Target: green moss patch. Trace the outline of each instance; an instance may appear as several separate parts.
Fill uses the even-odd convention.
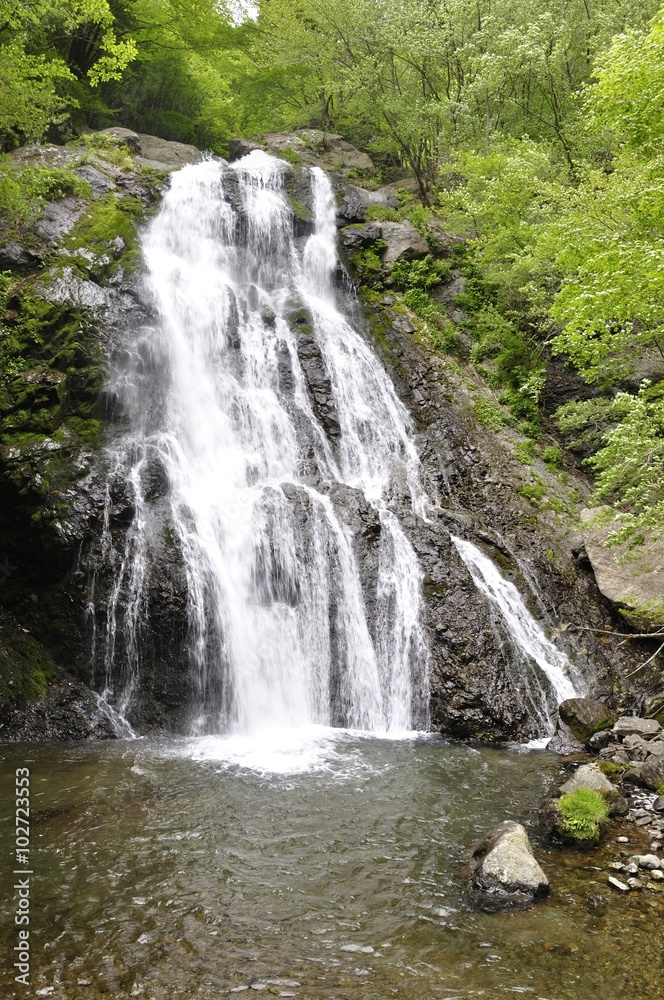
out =
[[[564,839],[579,843],[598,843],[607,825],[609,813],[608,805],[603,796],[598,792],[583,788],[579,788],[575,792],[562,796],[555,805],[559,818],[557,824],[557,829]]]

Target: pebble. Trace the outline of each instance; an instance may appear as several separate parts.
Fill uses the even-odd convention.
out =
[[[612,862],[610,865],[611,868],[618,871],[622,871],[625,867],[623,863],[616,861],[617,862]]]
[[[631,862],[625,866],[624,871],[629,875],[636,875],[640,872],[637,863]]]
[[[650,877],[655,881],[664,881],[664,872],[660,869],[655,869],[650,872]]]
[[[632,877],[627,880],[627,883],[630,889],[639,890],[643,887],[641,881],[637,878]]]
[[[640,868],[652,870],[661,868],[661,863],[659,858],[653,854],[647,854],[645,855],[634,855],[632,861]]]
[[[653,820],[653,816],[644,816],[639,818],[635,820],[635,825],[642,827],[650,824]]]
[[[629,892],[629,886],[623,882],[612,876],[608,876],[608,884],[614,888],[620,891],[625,892]]]
[[[625,844],[629,843],[629,838],[625,836],[619,836],[616,841],[618,843]]]

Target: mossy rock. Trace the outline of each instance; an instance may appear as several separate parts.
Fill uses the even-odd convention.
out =
[[[599,843],[608,824],[609,814],[609,806],[605,797],[599,792],[584,788],[580,788],[573,792],[562,796],[554,805],[556,815],[555,830],[563,841],[581,846],[594,846]]]

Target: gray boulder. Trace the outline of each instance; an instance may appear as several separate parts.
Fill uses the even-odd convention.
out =
[[[664,788],[664,756],[651,757],[642,767],[640,771],[640,777],[641,783],[651,790],[659,792]]]
[[[472,853],[474,864],[471,882],[473,888],[493,894],[510,895],[533,898],[540,897],[549,891],[549,881],[534,856],[526,830],[521,824],[508,820],[492,828],[474,847]]]
[[[411,223],[406,221],[401,223],[385,222],[381,224],[381,234],[387,245],[382,258],[384,266],[390,269],[400,260],[413,260],[424,257],[431,251],[428,243]]]
[[[616,794],[616,790],[614,786],[604,774],[598,765],[594,763],[581,765],[570,779],[560,786],[560,790],[561,794],[571,794],[582,788],[594,791],[607,793]]]
[[[616,720],[616,713],[610,710],[600,701],[584,698],[572,698],[562,702],[559,707],[559,714],[561,719],[569,728],[575,738],[580,742],[586,744],[590,738],[597,732],[608,729]]]
[[[140,155],[137,160],[142,164],[170,170],[176,170],[186,165],[200,162],[203,158],[203,154],[195,146],[178,142],[165,140],[151,135],[137,134],[140,145]]]
[[[658,721],[654,719],[646,719],[638,717],[626,717],[624,716],[617,719],[613,727],[613,733],[617,736],[622,738],[634,734],[647,737],[657,735],[662,728]]]
[[[594,572],[597,584],[603,595],[622,611],[625,617],[638,627],[651,628],[664,624],[664,543],[646,532],[645,543],[630,552],[627,548],[627,543],[606,547],[609,534],[621,526],[619,522],[612,520],[596,523],[597,516],[609,511],[609,507],[588,508],[581,512],[583,542]]]
[[[345,250],[350,253],[357,251],[370,246],[381,238],[381,224],[374,222],[369,222],[364,224],[348,226],[340,230],[340,241]]]

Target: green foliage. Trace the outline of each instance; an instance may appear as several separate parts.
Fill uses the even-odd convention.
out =
[[[69,195],[83,198],[90,197],[92,192],[88,182],[77,177],[74,172],[66,168],[26,166],[17,170],[12,168],[9,164],[0,162],[0,230],[5,232],[18,229],[35,220],[48,202]]]
[[[28,5],[11,0],[0,0],[0,139],[5,148],[41,137],[49,126],[62,124],[77,103],[69,92],[78,80],[84,80],[89,88],[119,78],[137,53],[136,42],[130,37],[118,38],[116,18],[107,0],[74,0],[54,5],[44,0],[33,0]]]
[[[398,210],[383,207],[378,205],[369,205],[366,210],[366,217],[367,221],[400,221],[400,216]]]
[[[600,761],[599,766],[603,773],[610,779],[616,777],[618,777],[624,773],[625,768],[610,761]]]
[[[622,526],[612,540],[623,541],[635,536],[645,528],[661,528],[664,523],[664,382],[652,387],[646,380],[637,394],[619,393],[614,401],[614,408],[620,422],[606,434],[603,447],[586,461],[598,474],[593,501],[612,503]]]
[[[396,262],[391,272],[391,276],[397,288],[406,289],[429,289],[450,280],[451,272],[451,264],[448,260],[434,259],[430,254],[422,259],[416,260],[400,260]]]
[[[550,471],[554,471],[562,465],[564,461],[564,451],[559,445],[552,445],[543,449],[541,453],[542,460]]]
[[[557,826],[560,833],[567,839],[578,842],[588,842],[595,843],[599,841],[608,821],[608,806],[602,795],[598,792],[583,788],[579,788],[574,793],[563,795],[555,805],[559,818]]]
[[[473,408],[473,413],[477,422],[490,429],[496,431],[500,430],[508,421],[504,412],[497,403],[485,397],[479,397],[474,401]]]

